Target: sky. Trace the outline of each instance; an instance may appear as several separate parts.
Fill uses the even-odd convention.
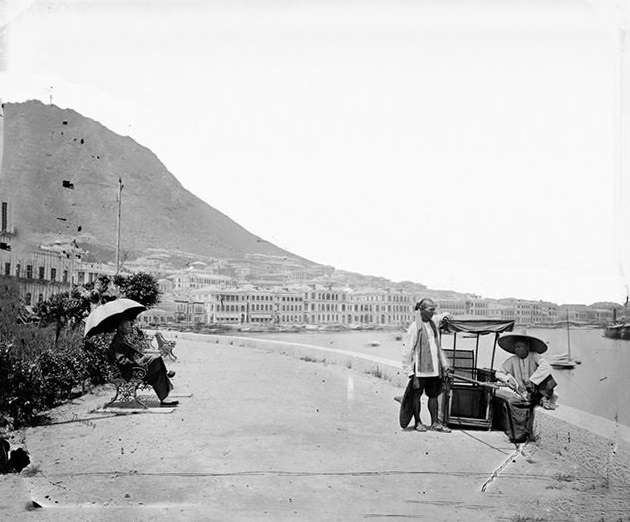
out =
[[[515,297],[565,303],[624,302],[630,278],[630,199],[628,195],[630,95],[622,96],[630,71],[623,28],[627,17],[602,1],[357,1],[70,0],[66,1],[0,0],[0,98],[6,102],[37,99],[79,112],[151,149],[184,187],[255,234],[295,254],[340,269],[494,298]]]

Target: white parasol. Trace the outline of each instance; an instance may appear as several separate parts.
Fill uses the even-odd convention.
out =
[[[134,319],[140,313],[146,310],[145,306],[133,300],[125,298],[120,298],[101,305],[91,312],[86,319],[85,324],[84,337],[89,337],[101,333],[111,332],[115,330],[118,324],[121,319]]]

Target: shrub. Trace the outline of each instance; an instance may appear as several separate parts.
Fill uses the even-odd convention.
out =
[[[53,407],[67,400],[71,395],[73,389],[79,387],[83,388],[84,382],[86,378],[87,360],[82,348],[83,343],[81,337],[75,332],[66,332],[63,341],[59,343],[59,348],[53,348],[46,350],[39,355],[36,362],[39,368],[43,385],[41,401],[46,408]]]
[[[153,275],[143,272],[138,272],[127,276],[119,274],[113,277],[113,282],[119,288],[122,296],[136,301],[142,304],[148,308],[155,306],[160,302],[160,292],[157,280]]]
[[[85,378],[90,381],[93,385],[103,384],[105,382],[107,369],[111,362],[109,351],[109,346],[114,334],[102,334],[93,337],[85,341],[83,348],[83,354],[85,362]]]
[[[14,427],[30,423],[36,418],[37,413],[42,407],[42,380],[37,363],[27,361],[15,355],[12,343],[0,339],[0,414],[12,418]]]
[[[108,351],[113,334],[106,334],[84,341],[79,326],[93,304],[108,297],[112,297],[109,280],[98,281],[98,287],[92,291],[88,288],[80,287],[53,296],[37,308],[39,324],[30,323],[26,309],[19,296],[19,290],[15,282],[5,278],[0,280],[0,419],[10,419],[15,428],[33,423],[42,410],[53,407],[69,399],[73,391],[80,386],[83,391],[87,380],[95,385],[104,383],[111,364]],[[113,281],[119,288],[122,295],[136,300],[148,307],[159,302],[159,288],[154,277],[149,274],[140,273],[129,276],[116,276]]]

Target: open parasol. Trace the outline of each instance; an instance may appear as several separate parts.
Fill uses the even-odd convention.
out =
[[[84,337],[88,338],[94,335],[114,331],[121,319],[135,319],[137,315],[146,310],[145,306],[133,300],[125,298],[121,298],[106,303],[98,307],[90,313],[86,319],[85,324]]]

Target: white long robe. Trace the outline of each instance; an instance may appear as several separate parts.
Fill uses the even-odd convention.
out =
[[[551,366],[541,355],[535,352],[530,352],[526,358],[522,359],[515,354],[510,357],[502,364],[502,372],[498,371],[496,375],[498,379],[507,382],[509,374],[515,378],[518,385],[519,390],[524,390],[529,382],[538,385],[551,374]]]

